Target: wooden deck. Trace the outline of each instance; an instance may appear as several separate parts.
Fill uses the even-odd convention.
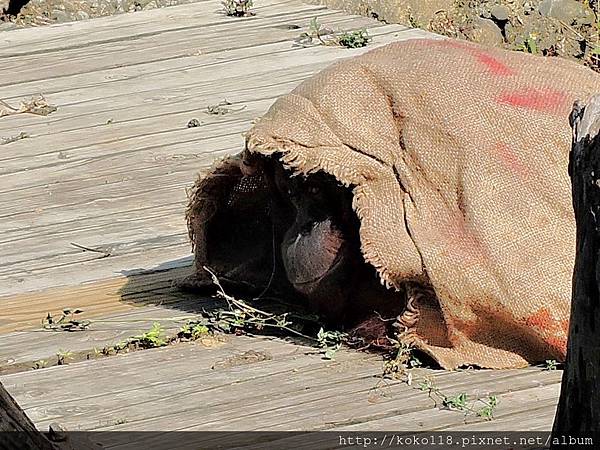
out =
[[[281,95],[333,61],[365,51],[321,46],[300,49],[292,43],[313,17],[337,30],[367,27],[374,41],[367,49],[397,40],[424,37],[426,33],[294,1],[258,0],[254,17],[240,19],[223,16],[218,1],[204,1],[182,6],[61,25],[0,33],[0,99],[14,105],[41,92],[58,110],[46,117],[23,114],[0,118],[0,140],[25,133],[30,137],[0,146],[0,380],[40,428],[57,421],[74,430],[550,430],[559,390],[560,372],[534,368],[512,371],[415,372],[414,377],[433,376],[436,386],[449,395],[465,392],[472,398],[496,394],[500,399],[493,422],[438,407],[425,393],[402,382],[381,381],[382,360],[375,355],[340,350],[335,361],[324,361],[312,348],[275,338],[230,336],[35,370],[33,365],[53,365],[62,350],[83,356],[142,332],[156,320],[171,332],[214,300],[189,297],[172,288],[172,281],[187,274],[192,260],[184,220],[187,190],[199,172],[216,158],[242,149],[242,133]],[[64,307],[82,308],[92,323],[88,331],[73,333],[41,331],[40,322],[48,312],[57,313]],[[227,99],[235,111],[222,115],[207,115],[206,108]],[[105,251],[110,256],[82,250],[71,243]],[[187,129],[189,119],[199,119],[201,126]]]

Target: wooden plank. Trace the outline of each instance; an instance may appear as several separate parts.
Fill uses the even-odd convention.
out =
[[[514,427],[513,416],[545,405],[544,417],[550,427],[542,430],[549,430],[551,426],[558,394],[562,371],[543,372],[538,369],[531,368],[519,371],[514,375],[498,380],[488,380],[479,378],[467,392],[476,408],[481,408],[484,404],[473,402],[476,398],[486,398],[490,395],[496,395],[499,400],[498,406],[494,409],[494,420],[486,421],[472,414],[465,416],[459,412],[434,408],[412,411],[408,407],[397,416],[389,416],[378,419],[335,428],[339,431],[373,431],[409,429],[414,431],[425,430],[431,430],[435,431],[444,430],[452,431],[459,430],[469,431],[474,430],[515,430],[526,431],[530,428]],[[444,392],[448,395],[455,395],[459,392]],[[504,423],[512,423],[511,427],[504,427]],[[529,422],[524,420],[523,425]]]
[[[254,21],[256,17],[239,18],[235,17],[228,17],[221,13],[220,5],[214,2],[205,0],[172,7],[97,18],[90,20],[51,25],[47,27],[18,29],[1,35],[0,46],[2,57],[10,57],[17,54],[33,54],[43,52],[59,51],[68,48],[84,47],[94,43],[128,41],[150,34],[157,35],[188,28],[194,28],[208,13],[221,23],[236,23]],[[253,10],[258,17],[266,11],[278,6],[292,8],[298,5],[298,0],[265,0]],[[322,9],[322,6],[314,6]]]
[[[28,126],[35,126],[35,136],[39,137],[63,132],[66,138],[73,132],[85,129],[92,133],[99,133],[96,129],[105,127],[111,118],[111,125],[148,118],[160,119],[175,112],[188,112],[192,114],[204,113],[204,108],[209,105],[214,97],[225,94],[239,102],[267,99],[273,96],[272,89],[278,89],[280,85],[289,85],[293,87],[318,69],[310,64],[301,67],[285,68],[271,74],[269,79],[257,76],[224,75],[220,81],[229,84],[226,91],[214,80],[199,84],[187,86],[186,93],[179,87],[165,88],[159,91],[151,90],[144,92],[111,97],[110,102],[103,98],[98,98],[83,102],[75,102],[62,107],[55,113],[42,119],[22,116],[13,116],[9,127],[9,118],[0,123],[4,128],[4,133]],[[214,117],[206,115],[205,119],[220,120],[227,120],[228,117]],[[28,156],[25,154],[9,156],[2,155],[2,160],[11,159],[15,156]],[[50,150],[45,149],[38,154],[44,154]],[[256,93],[252,93],[249,89],[256,89]]]
[[[381,26],[366,18],[350,18],[346,15],[322,8],[308,7],[299,3],[297,7],[274,9],[269,16],[254,20],[251,24],[239,22],[232,25],[224,24],[208,27],[199,25],[197,29],[171,33],[157,47],[157,36],[150,35],[127,44],[104,43],[82,48],[71,49],[32,56],[28,55],[10,58],[11,64],[21,75],[4,86],[28,83],[39,83],[52,78],[75,78],[88,77],[98,80],[98,74],[92,73],[113,68],[130,68],[130,72],[146,72],[148,64],[156,62],[171,63],[177,59],[188,58],[188,63],[194,61],[194,56],[213,54],[236,49],[248,49],[252,47],[269,43],[288,42],[290,46],[300,32],[290,27],[306,27],[311,18],[316,17],[336,28],[359,28],[368,26],[375,27]],[[236,40],[224,39],[223,36],[236,36]]]
[[[381,362],[353,352],[340,351],[335,363],[326,363],[317,356],[305,355],[310,348],[270,341],[271,360],[239,367],[215,366],[214,351],[186,345],[81,363],[58,369],[47,369],[3,377],[2,381],[40,428],[53,419],[84,429],[147,430],[292,430],[345,429],[342,424],[353,424],[349,429],[359,429],[359,424],[388,417],[399,429],[408,429],[415,425],[413,413],[423,412],[420,417],[443,417],[455,424],[463,423],[463,413],[436,410],[426,393],[397,382],[390,382],[383,388],[377,389],[377,374],[381,372]],[[444,372],[435,375],[436,385],[445,392],[468,392],[488,390],[499,394],[526,390],[543,383],[556,385],[556,374],[532,369],[507,371]],[[250,339],[244,342],[233,338],[231,350],[238,353],[250,348],[261,351],[267,348],[262,340]],[[94,373],[95,390],[91,393],[84,381],[92,369]],[[57,391],[64,395],[49,406],[47,399]],[[112,425],[110,417],[126,418],[125,424]],[[274,348],[281,348],[283,357],[275,356]],[[53,370],[61,370],[60,380],[56,379]],[[120,374],[118,381],[111,375],[116,372]],[[151,365],[152,371],[144,370]]]
[[[90,319],[113,316],[138,309],[142,306],[155,305],[168,305],[189,297],[172,287],[172,280],[186,276],[190,271],[190,261],[186,260],[183,267],[173,269],[169,266],[164,266],[160,271],[122,276],[76,286],[54,288],[39,292],[0,297],[3,313],[0,319],[0,335],[17,331],[39,328],[43,319],[48,312],[56,314],[66,307],[83,309],[86,317]],[[15,356],[12,352],[7,354],[5,336],[1,336],[0,355],[6,358]]]
[[[146,102],[166,96],[161,91],[172,88],[181,95],[189,88],[214,81],[214,72],[219,71],[223,80],[242,73],[248,77],[252,74],[261,73],[270,70],[274,72],[288,68],[321,62],[323,68],[337,59],[354,56],[377,46],[401,39],[431,36],[426,33],[413,30],[399,32],[396,26],[381,26],[371,31],[374,36],[374,42],[369,47],[361,49],[346,49],[331,47],[293,48],[290,41],[278,43],[268,43],[246,49],[236,49],[215,54],[208,54],[149,64],[148,67],[118,68],[94,72],[78,76],[48,79],[43,82],[27,83],[11,86],[10,93],[19,98],[43,92],[51,102],[58,105],[59,110],[47,118],[40,118],[23,115],[4,118],[0,124],[3,128],[8,126],[19,127],[28,124],[45,123],[63,117],[65,107],[79,105],[85,102],[103,100],[105,104],[111,105],[130,93],[146,94],[152,92],[151,96],[142,97]],[[7,95],[0,91],[4,99]],[[255,64],[258,57],[260,65]]]
[[[183,304],[174,304],[169,308],[164,306],[156,307],[138,307],[130,312],[114,315],[108,315],[104,312],[99,320],[93,320],[88,330],[77,332],[68,332],[48,331],[41,329],[4,334],[0,335],[0,374],[14,373],[31,370],[37,362],[48,367],[56,365],[58,352],[67,351],[73,354],[73,358],[67,361],[96,358],[103,348],[114,346],[149,330],[155,321],[160,323],[165,332],[165,336],[174,336],[187,321],[200,315],[185,311],[182,306],[191,304],[187,302]],[[173,300],[167,296],[158,293],[152,296],[153,300]],[[82,318],[91,317],[87,314],[82,314]],[[100,314],[96,308],[95,314]],[[203,304],[198,300],[198,305]]]
[[[363,392],[369,394],[357,397],[355,402],[344,400],[345,392],[340,390],[335,400],[323,401],[319,399],[314,404],[286,407],[277,415],[255,410],[249,418],[244,418],[241,414],[231,419],[226,419],[226,425],[221,426],[216,421],[206,426],[196,426],[191,429],[217,430],[222,429],[236,429],[236,423],[244,429],[252,429],[276,431],[295,429],[309,430],[332,429],[340,425],[362,423],[378,417],[392,417],[388,426],[393,425],[392,429],[411,429],[417,425],[409,413],[416,410],[428,410],[424,417],[431,417],[431,425],[437,421],[437,416],[447,416],[447,411],[436,408],[432,400],[423,392],[414,387],[409,387],[405,385],[391,386],[379,393],[373,391],[373,385]],[[459,373],[445,373],[449,376],[433,376],[438,388],[449,395],[455,395],[462,392],[472,395],[481,394],[485,391],[501,394],[508,389],[518,390],[537,385],[540,375],[534,371],[480,371],[474,374]],[[453,423],[463,423],[463,413],[452,411]],[[377,430],[391,429],[383,427]],[[431,429],[424,425],[423,429]]]
[[[487,422],[480,422],[476,424],[462,424],[452,426],[444,429],[450,431],[490,431],[505,430],[528,431],[551,431],[553,423],[560,391],[560,379],[555,383],[542,387],[507,394],[501,397],[501,401],[508,406],[503,409],[498,408],[498,414],[495,420]]]
[[[286,45],[286,50],[303,52],[304,49],[292,46],[298,30],[280,29],[287,26],[288,17],[305,26],[314,15],[324,17],[335,28],[363,28],[368,26],[374,31],[379,28],[392,28],[397,32],[403,28],[396,26],[385,26],[365,18],[350,18],[342,14],[324,10],[316,13],[300,9],[298,13],[287,15],[280,12],[275,16],[283,16],[277,19],[264,19],[275,23],[257,27],[237,25],[235,29],[227,30],[200,29],[197,36],[189,36],[185,33],[174,42],[167,40],[157,47],[155,37],[149,37],[145,43],[136,42],[128,43],[122,49],[106,44],[108,48],[91,49],[91,55],[86,52],[44,55],[46,62],[37,73],[29,69],[24,71],[23,76],[12,80],[10,84],[5,84],[0,92],[5,96],[5,100],[16,99],[20,96],[36,94],[42,86],[45,95],[54,94],[71,86],[94,83],[101,84],[120,81],[118,73],[127,74],[133,77],[146,76],[159,67],[174,75],[195,66],[206,57],[222,58],[232,52],[251,53],[253,49],[270,44]],[[223,35],[239,35],[234,44],[223,39]],[[112,72],[109,78],[102,77],[104,72]],[[331,50],[343,51],[349,49],[331,48]]]
[[[196,56],[149,64],[148,67],[121,68],[99,71],[76,76],[53,78],[38,82],[17,84],[10,86],[10,94],[20,98],[43,92],[50,102],[58,106],[59,110],[46,118],[42,118],[23,115],[4,118],[0,124],[3,128],[8,127],[12,129],[30,124],[51,123],[56,119],[62,118],[66,107],[80,104],[89,101],[100,100],[109,105],[130,93],[147,94],[142,100],[131,104],[151,106],[147,102],[157,97],[165,97],[164,90],[173,89],[180,95],[185,94],[188,89],[216,81],[214,75],[217,70],[222,74],[219,81],[232,76],[238,77],[242,74],[249,79],[251,75],[262,74],[320,62],[322,68],[338,59],[354,56],[374,47],[397,40],[401,35],[407,38],[421,35],[414,32],[399,32],[395,26],[381,26],[372,31],[374,42],[371,46],[361,49],[346,49],[331,47],[293,48],[290,41],[275,43],[267,43],[246,49],[234,49],[230,51]],[[238,82],[230,86],[221,86],[227,88],[238,88],[243,85]],[[0,96],[6,100],[8,95],[3,92],[6,88],[0,91]],[[256,64],[258,58],[261,64]]]
[[[198,154],[204,151],[208,153],[217,145],[216,149],[223,148],[220,142],[220,138],[237,137],[237,142],[243,142],[242,133],[248,129],[252,120],[275,101],[275,97],[244,100],[229,97],[235,104],[230,108],[243,110],[217,119],[204,113],[204,109],[209,105],[218,103],[223,99],[210,102],[191,111],[174,112],[159,118],[153,117],[107,125],[99,129],[85,129],[67,133],[57,133],[38,137],[34,134],[31,138],[16,142],[11,150],[12,156],[1,162],[3,179],[15,178],[24,172],[45,174],[41,169],[46,169],[51,173],[58,168],[63,169],[85,162],[122,156],[126,151],[128,155],[141,151],[147,152],[139,158],[141,164],[148,161],[155,163],[159,161],[155,156],[172,154],[172,150],[164,145],[189,144],[188,153]],[[195,117],[205,122],[202,126],[192,129],[186,127],[187,122]],[[24,187],[30,186],[33,180],[25,180],[20,184]],[[89,134],[89,142],[83,141],[87,130]],[[13,186],[6,186],[12,191],[17,191]],[[287,91],[286,86],[282,86],[281,91]],[[42,180],[35,180],[37,187]],[[64,173],[55,174],[55,179]],[[27,156],[27,150],[34,154]],[[154,131],[149,127],[154,123]]]
[[[330,385],[346,377],[344,368],[349,365],[358,370],[364,363],[364,356],[354,354],[340,355],[339,361],[332,363],[321,360],[319,356],[303,355],[312,348],[272,340],[232,338],[232,343],[217,348],[183,344],[160,350],[152,350],[87,362],[2,377],[2,381],[36,423],[43,427],[46,421],[59,420],[73,427],[84,429],[99,429],[111,424],[109,418],[125,413],[129,422],[137,421],[136,417],[161,416],[160,412],[152,407],[157,401],[169,403],[181,412],[193,408],[212,409],[211,405],[231,401],[227,394],[231,390],[246,392],[247,402],[264,406],[266,393],[258,389],[247,389],[252,384],[268,382],[271,386],[269,395],[285,398],[298,389],[297,379]],[[265,353],[269,359],[262,361],[237,361],[248,350]],[[91,391],[86,383],[91,369],[94,373],[95,390]],[[114,373],[119,373],[119,378],[115,381]],[[64,392],[60,397],[56,397],[56,392]],[[182,400],[173,404],[174,397]],[[56,398],[54,402],[48,402],[48,398]],[[60,380],[55,376],[60,369]],[[74,412],[72,404],[79,405]],[[151,372],[143,368],[153,367]],[[110,384],[110,392],[105,392]]]
[[[155,266],[147,264],[146,257],[158,251],[171,248],[171,254],[178,258],[189,255],[191,247],[188,241],[183,222],[179,227],[181,232],[167,236],[168,224],[162,224],[158,219],[154,221],[146,221],[145,226],[149,227],[154,226],[154,232],[164,234],[160,238],[152,237],[143,238],[135,236],[128,239],[121,228],[114,231],[107,229],[107,234],[102,234],[102,241],[98,238],[92,238],[79,235],[82,239],[77,239],[77,233],[72,231],[71,235],[78,243],[91,246],[103,246],[116,248],[116,252],[106,259],[95,253],[69,248],[69,239],[61,238],[60,242],[52,247],[51,254],[36,262],[35,243],[32,243],[31,256],[27,259],[11,264],[2,268],[2,277],[22,277],[20,282],[24,287],[28,282],[35,283],[35,278],[53,268],[55,272],[62,271],[92,270],[96,267],[104,265],[112,267],[105,278],[125,273],[130,270],[142,267],[152,268]],[[126,261],[130,261],[134,264],[120,266]],[[141,234],[144,229],[135,228]],[[103,233],[102,229],[98,227],[97,232]],[[140,220],[133,219],[132,224]],[[73,268],[73,264],[82,266]],[[163,263],[169,260],[163,259]],[[181,213],[183,218],[183,207]]]
[[[51,155],[54,159],[50,167],[56,167],[61,161],[56,162],[57,154],[61,151],[73,151],[77,148],[73,145],[77,143],[81,144],[81,141],[76,139],[82,134],[75,133],[72,140],[65,136],[56,137],[48,136],[45,141],[38,141],[40,145],[36,145],[36,134],[35,129],[25,130],[32,135],[32,138],[19,141],[11,144],[7,148],[7,152],[3,156],[2,172],[9,176],[15,173],[10,170],[9,161],[18,156],[35,156],[39,154]],[[244,72],[247,62],[244,62],[244,67],[238,67],[235,65],[229,69],[234,73],[245,73],[243,77],[237,76],[237,79],[231,80],[231,85],[226,84],[228,80],[221,80],[220,88],[215,93],[214,86],[209,85],[202,88],[203,92],[210,92],[212,95],[208,98],[204,99],[202,105],[198,105],[198,101],[196,97],[200,97],[203,93],[193,93],[192,101],[196,100],[197,111],[200,112],[213,101],[217,102],[228,96],[229,87],[235,90],[244,84],[244,80],[251,80],[251,75],[255,75],[263,80],[271,65],[283,67],[290,66],[298,67],[299,61],[292,55],[288,56],[286,51],[283,55],[273,54],[268,57],[272,61],[264,61],[269,66],[260,68],[258,73],[254,72],[246,73]],[[318,55],[311,55],[312,73],[318,69],[314,64],[320,62],[322,67],[328,63],[331,59],[332,54],[325,49],[323,51],[319,50]],[[204,81],[212,79],[213,68],[209,69],[205,68],[200,68],[198,74],[200,79],[194,77],[195,81],[194,86],[201,86]],[[122,151],[123,147],[131,145],[131,142],[126,142],[119,146],[119,139],[113,139],[106,144],[111,144],[115,148],[114,152]],[[117,97],[121,97],[128,93],[127,86],[120,85],[111,88],[106,94],[114,93],[115,88],[119,89]],[[94,151],[84,145],[80,152],[90,156],[97,155],[102,155],[102,147]],[[32,160],[33,167],[25,166],[29,171],[41,166],[44,167],[49,165],[42,160],[40,164]],[[96,131],[101,135],[105,136],[109,135],[111,128],[106,126],[92,132]],[[154,117],[156,112],[156,105],[146,104],[146,111]],[[106,97],[100,88],[97,88],[92,91],[95,98],[102,97]],[[129,81],[129,85],[134,91],[140,89],[140,85],[139,80],[134,82]],[[73,157],[65,161],[71,164],[82,160],[80,158]],[[180,79],[171,79],[167,82],[176,84],[183,81]],[[166,128],[163,133],[159,130],[157,133],[159,136],[165,132],[174,131],[173,128]],[[40,118],[29,118],[26,120],[35,120],[39,124]],[[179,91],[181,96],[183,87],[189,88],[192,86],[181,86]],[[256,70],[256,64],[249,64],[255,69],[247,68],[250,70]],[[144,116],[142,111],[138,111],[139,117],[143,118]],[[229,96],[229,100],[238,101],[237,98]],[[310,72],[300,69],[308,76]],[[144,109],[143,103],[139,105],[139,109]],[[297,74],[293,79],[297,81]],[[177,130],[181,130],[181,123]],[[184,75],[184,77],[189,78],[189,75]],[[259,93],[258,99],[262,98]],[[184,108],[183,111],[190,112]],[[16,178],[12,181],[18,182]],[[17,160],[16,163],[23,163]],[[51,151],[47,150],[50,146]],[[75,88],[69,95],[75,91]],[[267,97],[273,99],[273,96]],[[59,117],[58,113],[54,113]],[[212,83],[217,83],[213,80]]]
[[[134,251],[121,255],[117,255],[102,259],[95,259],[89,256],[60,265],[60,264],[29,271],[25,269],[3,276],[0,286],[0,301],[6,301],[16,294],[24,294],[17,296],[24,305],[29,304],[31,296],[30,291],[40,291],[54,287],[68,286],[76,286],[82,283],[88,283],[121,277],[126,277],[147,271],[163,270],[166,268],[186,266],[191,274],[190,244],[186,243],[181,245],[169,245],[161,247]],[[7,316],[1,319],[5,322],[11,323],[11,317]]]
[[[75,282],[106,278],[114,274],[106,265],[124,261],[138,261],[144,268],[159,264],[161,260],[148,259],[150,255],[165,256],[154,249],[171,247],[168,253],[177,259],[187,253],[184,249],[187,242],[183,213],[186,203],[185,188],[194,181],[197,170],[208,165],[211,158],[239,150],[243,142],[240,133],[250,125],[250,118],[261,114],[273,100],[274,96],[253,103],[231,122],[224,121],[192,131],[181,127],[188,112],[174,113],[160,120],[155,133],[150,131],[157,117],[116,126],[116,136],[110,138],[111,128],[95,129],[90,133],[84,127],[69,139],[64,136],[47,134],[36,144],[36,137],[11,144],[4,163],[13,167],[13,173],[5,173],[0,179],[9,208],[2,224],[5,263],[0,268],[0,276],[10,278],[0,289],[0,295],[31,289],[44,289],[70,277]],[[91,257],[68,246],[73,241],[84,245],[113,247],[117,254],[105,261],[88,261]],[[306,76],[328,60],[331,53],[325,48],[304,50],[318,53],[322,61],[311,56],[312,64],[300,74]],[[284,93],[299,79],[291,67],[286,75],[294,81],[281,84],[274,94]],[[99,138],[102,143],[88,147],[80,142]],[[96,274],[81,274],[83,262],[87,271],[98,268]],[[130,169],[132,156],[139,162],[134,169]],[[202,153],[198,152],[196,141],[202,139]],[[129,265],[120,268],[127,271],[140,265]],[[53,151],[46,150],[57,146],[66,150]],[[253,95],[250,87],[246,94],[250,100]],[[154,110],[151,104],[147,111],[152,115]],[[90,176],[81,174],[82,166]],[[169,159],[173,154],[185,157]],[[43,240],[38,239],[41,234],[47,237]],[[257,78],[265,78],[263,71]],[[103,242],[97,242],[100,234]]]
[[[251,350],[267,352],[275,359],[288,361],[291,365],[308,352],[313,352],[314,348],[282,341],[274,338],[238,336],[230,335],[221,340],[218,345],[207,346],[197,342],[183,343],[160,349],[147,350],[91,361],[3,376],[3,381],[26,408],[42,407],[47,403],[42,390],[35,392],[28,391],[28,385],[33,382],[41,388],[48,384],[53,389],[65,390],[64,395],[55,400],[57,404],[66,404],[80,400],[90,400],[103,396],[102,390],[90,391],[84,382],[88,375],[84,371],[91,369],[98,370],[96,380],[107,388],[117,369],[123,375],[113,387],[111,392],[125,394],[130,391],[135,395],[140,390],[155,389],[158,395],[167,393],[162,389],[169,389],[171,395],[181,382],[220,385],[230,385],[232,381],[242,379],[251,380],[258,376],[263,377],[270,373],[263,366],[270,363],[265,360],[236,361],[235,357]],[[298,363],[306,365],[307,362],[318,367],[329,366],[328,362],[320,359],[319,355],[310,355]],[[343,361],[363,361],[364,357],[355,353],[348,352],[341,356]],[[145,374],[139,369],[151,362],[153,370]],[[298,373],[286,366],[271,373],[288,372]],[[61,374],[60,379],[56,379],[57,372]],[[343,365],[339,360],[334,366]],[[249,365],[255,362],[261,366]],[[140,384],[145,379],[148,383]]]
[[[229,93],[234,96],[243,95],[248,87],[258,87],[264,89],[285,81],[300,81],[332,61],[332,57],[353,55],[353,50],[345,50],[319,49],[325,52],[325,59],[313,61],[308,60],[299,65],[283,66],[271,73],[265,81],[265,72],[255,63],[248,65],[249,71],[240,76],[236,66],[231,70],[225,70],[222,64],[235,65],[243,64],[246,59],[259,58],[267,54],[286,52],[291,49],[279,44],[268,44],[259,51],[227,52],[226,62],[223,56],[217,58],[210,55],[201,55],[201,64],[192,66],[187,65],[180,70],[203,66],[212,73],[218,69],[223,75],[217,81],[211,76],[200,79],[195,76],[193,82],[182,85],[176,83],[169,87],[162,84],[158,87],[155,83],[139,83],[139,72],[129,74],[118,69],[107,71],[101,78],[101,82],[108,83],[125,80],[131,77],[137,80],[132,85],[136,90],[130,92],[121,84],[104,95],[84,99],[78,94],[72,102],[61,101],[59,110],[50,116],[42,118],[25,115],[7,117],[0,121],[0,131],[7,132],[27,126],[37,126],[34,135],[39,136],[56,132],[66,132],[89,127],[103,127],[108,119],[116,119],[129,110],[130,115],[123,118],[161,117],[160,111],[164,108],[175,107],[181,102],[201,109],[209,103],[210,99],[221,100],[220,96]],[[426,34],[412,31],[382,35],[381,39],[400,39],[422,37]],[[161,73],[169,72],[171,64],[158,65],[156,72]],[[69,93],[77,83],[69,83],[66,88]],[[77,123],[98,115],[93,122]],[[145,76],[152,76],[152,72],[145,72]],[[173,78],[165,77],[163,82]],[[178,68],[174,68],[174,72],[179,72]],[[140,91],[140,86],[147,88]]]

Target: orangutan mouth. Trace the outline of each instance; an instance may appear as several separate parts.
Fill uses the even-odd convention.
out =
[[[315,222],[308,232],[299,233],[292,239],[288,239],[282,246],[282,251],[285,269],[289,280],[296,289],[303,293],[310,293],[322,280],[333,272],[343,263],[345,254],[345,240],[340,231],[334,226],[330,219],[319,222]]]

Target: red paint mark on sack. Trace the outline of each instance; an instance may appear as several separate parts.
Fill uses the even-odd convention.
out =
[[[559,359],[563,359],[563,361],[566,356],[567,348],[567,337],[551,337],[546,340],[546,343],[559,355]]]
[[[488,52],[483,50],[472,44],[448,39],[436,40],[423,39],[418,43],[422,45],[444,47],[464,50],[476,59],[480,63],[484,65],[493,75],[502,76],[508,76],[515,75],[517,72],[511,68],[502,61]]]
[[[527,88],[523,90],[515,92],[506,92],[500,95],[497,99],[497,103],[543,112],[554,113],[562,113],[561,109],[568,103],[568,97],[565,92],[548,89],[540,90],[532,88]]]
[[[482,50],[476,46],[471,44],[454,41],[448,41],[450,42],[449,46],[455,48],[465,49],[482,64],[487,67],[492,74],[502,76],[508,76],[516,74],[516,72],[499,59],[493,56],[489,52]]]
[[[526,319],[526,325],[530,327],[545,329],[555,328],[554,320],[547,308],[542,308],[536,313],[532,315]]]
[[[473,55],[476,57],[478,61],[486,66],[492,74],[500,76],[506,76],[515,75],[516,72],[498,59],[483,51],[478,50],[473,52]]]
[[[511,149],[509,145],[503,142],[497,142],[494,147],[493,150],[494,153],[504,166],[510,170],[511,172],[515,173],[524,178],[527,178],[530,174],[530,169],[521,161],[516,153]]]
[[[460,263],[464,268],[480,266],[484,262],[488,256],[488,252],[476,235],[471,229],[464,216],[457,214],[453,218],[449,215],[450,220],[445,227],[441,229],[441,233],[442,237],[445,241],[445,248],[448,253],[454,257],[460,259]]]
[[[568,320],[556,320],[547,308],[541,308],[538,312],[532,315],[525,320],[525,324],[529,327],[533,328],[540,332],[544,333],[547,337],[544,338],[545,343],[552,348],[553,351],[563,359],[566,354],[567,344]]]

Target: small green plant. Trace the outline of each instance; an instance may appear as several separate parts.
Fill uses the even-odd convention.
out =
[[[164,334],[164,331],[160,323],[154,322],[151,328],[146,332],[138,336],[129,339],[127,343],[136,347],[145,349],[150,348],[154,348],[166,346],[168,342]]]
[[[308,31],[300,34],[295,40],[296,44],[306,47],[315,45],[336,46],[342,46],[348,48],[357,48],[365,46],[372,40],[365,29],[353,31],[346,31],[339,33],[334,32],[331,28],[326,27],[321,24],[315,16],[309,23]]]
[[[39,360],[35,362],[33,366],[33,369],[41,369],[47,367],[48,363],[48,361],[46,360]]]
[[[288,313],[280,314],[267,313],[250,305],[244,301],[233,297],[229,295],[225,292],[216,275],[209,268],[203,267],[211,276],[213,282],[217,288],[217,297],[223,299],[227,304],[227,309],[221,309],[214,311],[204,313],[204,317],[196,323],[204,325],[211,331],[220,331],[226,333],[260,332],[267,328],[277,329],[314,341],[318,341],[314,337],[308,336],[290,327],[293,323],[288,320]]]
[[[208,325],[203,322],[193,321],[188,323],[181,327],[177,335],[180,340],[196,340],[203,336],[210,334],[210,329]]]
[[[413,347],[408,344],[399,342],[398,340],[392,340],[396,347],[396,352],[394,356],[386,361],[384,365],[383,376],[396,376],[404,374],[409,369],[417,368],[422,366],[422,362],[415,356]]]
[[[498,400],[496,396],[490,396],[485,400],[480,400],[486,405],[477,412],[478,416],[483,418],[486,420],[493,420],[493,414],[494,410],[498,404]]]
[[[296,39],[296,43],[305,47],[319,44],[328,46],[331,45],[338,45],[335,39],[334,32],[331,28],[324,27],[315,16],[309,23],[308,31],[300,34]]]
[[[69,359],[73,357],[73,352],[66,350],[58,349],[60,350],[56,353],[57,359],[57,365],[65,365]]]
[[[435,388],[434,384],[433,379],[429,378],[430,377],[426,377],[422,379],[421,380],[418,385],[418,389],[422,391],[427,391],[431,394]]]
[[[87,330],[91,322],[88,320],[79,320],[74,317],[84,312],[82,311],[84,310],[78,309],[65,308],[59,318],[53,317],[50,312],[42,321],[42,327],[47,330],[62,331],[68,331],[70,332]]]
[[[347,339],[347,334],[339,331],[326,331],[321,327],[317,335],[317,341],[324,359],[330,360],[334,359],[335,353],[340,349],[342,345]]]
[[[131,337],[121,342],[101,348],[94,348],[94,352],[87,355],[88,359],[92,357],[109,356],[122,352],[161,347],[174,343],[184,341],[193,341],[217,332],[239,334],[262,332],[266,329],[274,329],[301,337],[317,344],[320,348],[319,352],[323,354],[325,359],[332,359],[335,353],[347,339],[346,334],[338,331],[325,331],[321,329],[316,337],[303,334],[299,323],[292,323],[288,318],[288,313],[276,314],[263,311],[242,300],[232,297],[226,293],[215,274],[209,268],[203,268],[210,274],[217,289],[216,297],[225,301],[226,307],[203,312],[201,316],[186,317],[187,322],[181,326],[176,335],[166,336],[160,322],[154,322],[149,330],[137,336]],[[63,364],[71,353],[63,352],[59,358],[59,364]],[[303,316],[296,316],[305,320],[315,321],[315,317]],[[82,311],[64,310],[65,316]],[[58,326],[53,319],[48,321],[53,326]]]
[[[96,355],[100,354],[107,356],[125,351],[143,349],[159,348],[168,345],[172,339],[165,337],[164,330],[159,322],[154,322],[149,330],[140,335],[129,338],[122,342],[109,346],[104,347],[101,351],[96,352]]]
[[[556,360],[546,360],[544,364],[544,366],[543,370],[549,371],[553,371],[557,369],[558,364]]]
[[[225,12],[228,16],[242,17],[246,16],[251,15],[250,9],[253,5],[253,0],[224,0],[222,2]]]
[[[467,408],[467,400],[468,398],[466,393],[460,393],[453,396],[443,396],[442,401],[442,405],[447,408],[451,410],[465,411]]]
[[[368,33],[365,29],[355,30],[357,31],[344,32],[339,36],[337,38],[338,43],[342,46],[348,48],[359,48],[367,46],[371,39]]]
[[[537,37],[535,34],[528,34],[524,42],[516,47],[516,50],[532,54],[538,54],[539,52]]]
[[[440,401],[442,406],[450,410],[464,412],[465,417],[469,414],[475,413],[478,417],[482,417],[486,420],[493,420],[493,413],[499,402],[497,396],[490,396],[485,399],[476,399],[473,403],[469,404],[469,398],[467,394],[463,392],[450,396],[443,393],[436,386],[433,379],[429,377],[425,377],[418,383],[418,389],[422,391],[427,392],[429,397],[433,400],[435,405]],[[477,409],[476,404],[484,404],[481,408]]]

